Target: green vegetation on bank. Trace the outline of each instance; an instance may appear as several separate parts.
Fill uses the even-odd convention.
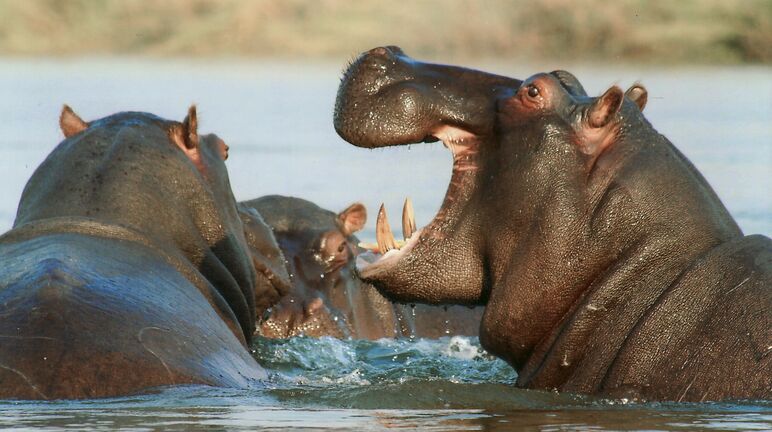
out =
[[[398,44],[415,56],[434,58],[506,57],[527,59],[610,60],[650,63],[772,63],[772,0],[536,0],[424,0],[402,1],[329,0],[0,0],[0,55],[47,56],[110,55],[137,55],[187,57],[200,56],[314,58],[349,56],[376,45]]]

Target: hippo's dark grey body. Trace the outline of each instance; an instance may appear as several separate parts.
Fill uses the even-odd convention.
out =
[[[147,113],[121,113],[87,124],[66,108],[60,122],[67,138],[44,161],[27,184],[20,203],[14,227],[0,239],[0,398],[47,399],[106,397],[141,392],[151,387],[190,383],[243,387],[266,376],[246,349],[255,325],[255,275],[223,161],[228,149],[215,135],[197,136],[194,107],[183,123],[164,120]]]
[[[507,360],[518,372],[518,386],[650,400],[697,401],[731,399],[767,399],[772,397],[772,240],[763,236],[745,237],[709,185],[689,161],[649,125],[642,114],[647,92],[638,84],[625,93],[615,86],[596,99],[588,96],[576,78],[564,71],[535,75],[524,82],[457,67],[424,64],[408,58],[395,46],[365,52],[345,73],[336,102],[335,126],[341,136],[356,145],[370,148],[441,139],[454,155],[453,175],[443,206],[431,224],[414,235],[404,248],[362,270],[362,276],[388,297],[406,302],[485,304],[480,341],[487,350]]]

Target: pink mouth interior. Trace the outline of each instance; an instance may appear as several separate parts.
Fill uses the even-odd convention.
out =
[[[451,151],[453,156],[453,169],[451,179],[444,199],[440,209],[429,224],[413,233],[403,246],[398,249],[392,249],[383,254],[368,251],[358,256],[356,262],[357,268],[363,278],[369,278],[386,271],[395,266],[428,238],[441,239],[447,235],[447,223],[451,217],[452,210],[465,204],[466,199],[463,189],[466,185],[469,177],[474,175],[478,168],[478,148],[479,142],[477,136],[465,130],[452,126],[443,125],[433,131],[432,135],[442,141],[445,147]]]

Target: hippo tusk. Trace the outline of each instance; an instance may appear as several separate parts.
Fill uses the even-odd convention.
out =
[[[399,248],[393,235],[387,219],[384,203],[380,207],[377,218],[376,227],[376,239],[380,253],[384,254],[390,250]]]
[[[414,211],[410,198],[406,198],[403,206],[402,221],[402,225],[403,237],[406,242],[409,239],[417,229],[416,230],[416,225]]]

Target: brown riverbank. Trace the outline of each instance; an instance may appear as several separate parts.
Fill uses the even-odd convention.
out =
[[[310,1],[292,0],[135,0],[113,1],[83,0],[0,0],[0,55],[17,56],[146,55],[160,57],[236,57],[331,58],[346,57],[380,44],[398,44],[415,56],[452,61],[465,58],[504,57],[539,61],[559,58],[565,60],[607,60],[641,63],[772,63],[772,2],[765,0],[702,0],[698,1],[590,0],[549,0],[538,2],[519,0],[462,1],[425,0],[394,2],[327,0]]]

